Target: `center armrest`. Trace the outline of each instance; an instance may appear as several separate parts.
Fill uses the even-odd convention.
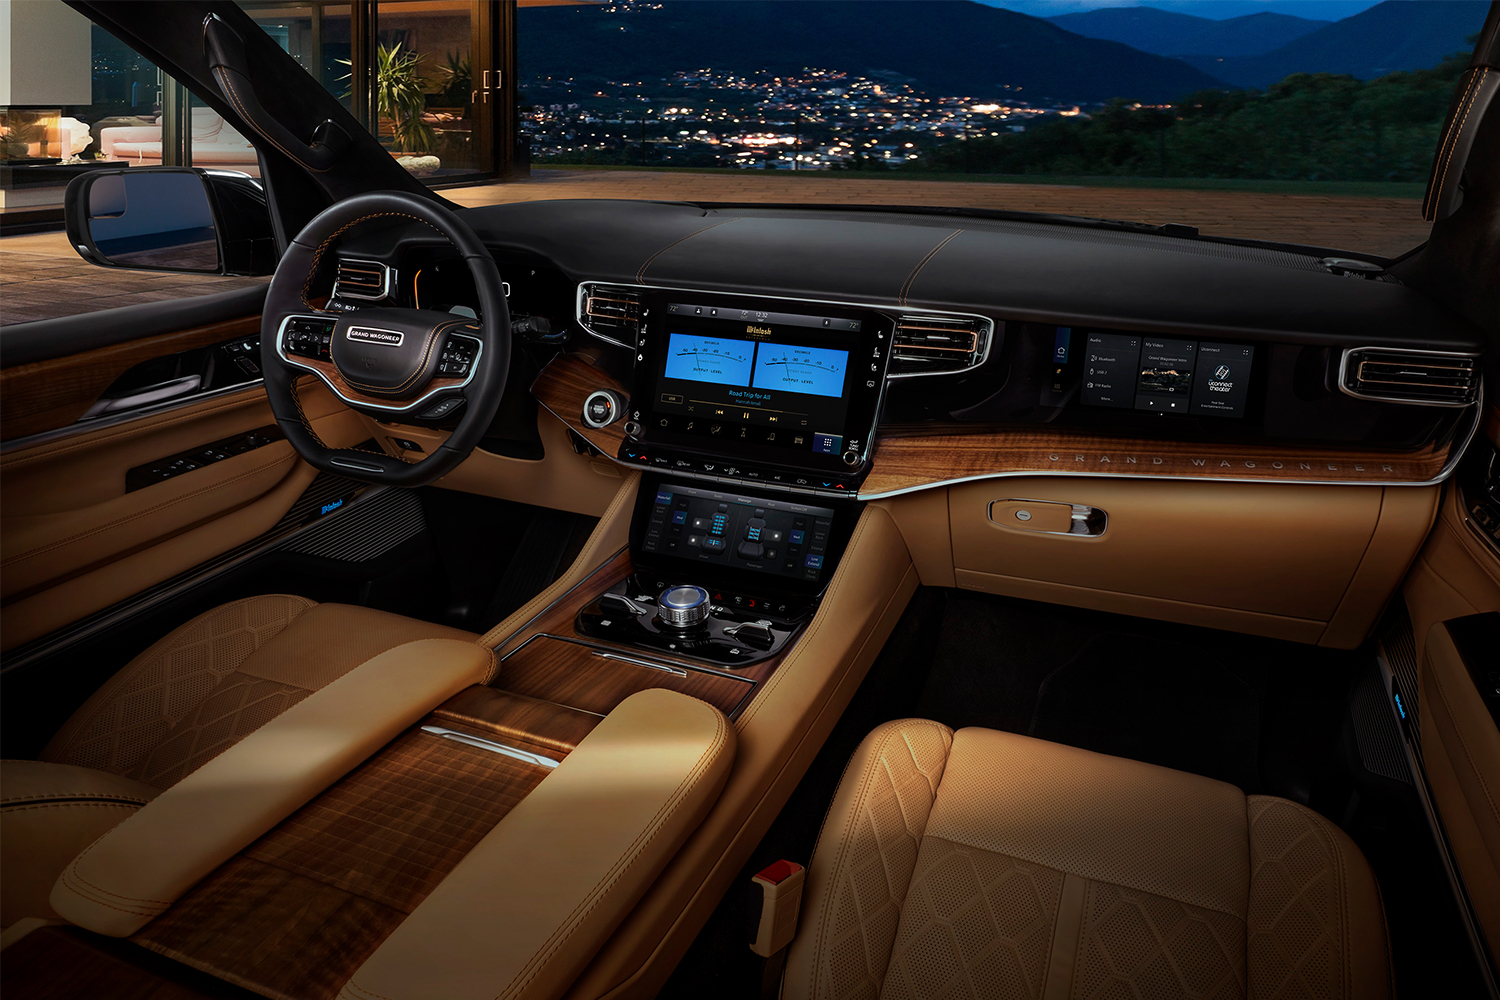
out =
[[[339,994],[341,1000],[412,1000],[439,995],[447,1000],[541,1000],[559,997],[628,914],[714,804],[729,775],[736,748],[735,732],[719,710],[690,696],[652,688],[626,697],[535,789],[496,825],[358,970]]]

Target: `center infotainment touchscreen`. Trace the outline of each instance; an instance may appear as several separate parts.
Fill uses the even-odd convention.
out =
[[[656,307],[643,360],[646,372],[638,372],[637,401],[647,404],[640,418],[647,442],[674,444],[727,457],[756,458],[795,466],[845,471],[863,462],[884,374],[887,332],[879,315],[851,309],[816,314],[733,307],[726,302],[678,301],[674,298]]]

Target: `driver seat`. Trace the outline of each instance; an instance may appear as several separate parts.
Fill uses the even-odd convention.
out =
[[[406,643],[424,639],[479,640],[473,633],[357,606],[322,604],[293,595],[263,595],[223,604],[178,627],[130,661],[75,711],[35,760],[0,761],[0,863],[6,874],[0,899],[0,928],[27,917],[58,919],[47,900],[60,871],[88,845],[160,793],[296,703],[371,658]]]

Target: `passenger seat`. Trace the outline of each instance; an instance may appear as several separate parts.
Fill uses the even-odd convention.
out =
[[[857,749],[830,807],[807,876],[797,936],[790,947],[782,993],[784,999],[1026,997],[1037,999],[1309,996],[1327,1000],[1389,998],[1392,994],[1386,928],[1377,882],[1358,848],[1339,828],[1308,808],[1280,798],[1246,795],[1233,786],[1203,777],[1002,732],[973,728],[956,731],[929,720],[900,720],[876,728]]]

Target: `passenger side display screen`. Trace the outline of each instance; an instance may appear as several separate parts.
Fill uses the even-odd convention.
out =
[[[1254,347],[1129,334],[1088,332],[1080,361],[1081,399],[1085,405],[1207,416],[1238,418],[1244,417],[1254,354]]]

